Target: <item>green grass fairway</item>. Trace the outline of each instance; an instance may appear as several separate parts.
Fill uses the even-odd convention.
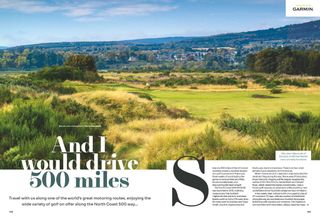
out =
[[[282,109],[286,109],[294,112],[309,111],[316,113],[320,113],[320,92],[313,92],[309,91],[303,92],[289,92],[281,94],[271,95],[279,98],[264,99],[251,97],[254,94],[259,94],[270,95],[268,90],[264,91],[232,92],[204,92],[192,91],[188,92],[184,91],[150,91],[149,93],[155,98],[171,106],[186,108],[191,114],[197,117],[212,118],[220,117],[221,113],[226,112],[236,117],[265,116],[279,112]]]
[[[281,94],[270,94],[270,90],[256,91],[196,91],[192,90],[188,91],[170,90],[148,90],[136,88],[123,84],[88,84],[72,82],[65,82],[63,85],[76,88],[79,91],[114,90],[142,92],[150,94],[155,100],[159,100],[165,103],[169,106],[187,109],[194,117],[211,118],[218,118],[223,112],[228,113],[236,117],[253,117],[251,116],[263,117],[274,114],[281,111],[281,109],[286,109],[293,112],[310,111],[316,114],[320,113],[320,91],[303,90],[286,92]],[[260,94],[277,97],[275,98],[252,98],[253,94]]]

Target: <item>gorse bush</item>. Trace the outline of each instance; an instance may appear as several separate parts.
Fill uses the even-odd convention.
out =
[[[175,108],[168,108],[165,103],[161,102],[162,101],[158,101],[153,104],[154,105],[155,105],[158,112],[164,113],[170,117],[175,118],[190,118],[190,115],[188,111],[183,109]]]
[[[102,79],[98,74],[96,69],[95,62],[94,58],[92,56],[82,55],[72,55],[66,60],[65,65],[61,66],[57,66],[45,67],[39,70],[35,73],[28,74],[30,78],[37,79],[43,79],[49,81],[55,81],[76,80],[88,82],[94,82]]]
[[[208,76],[197,78],[191,77],[185,78],[187,77],[171,77],[167,79],[164,79],[157,81],[151,83],[151,86],[158,86],[163,85],[167,87],[182,86],[198,84],[211,85],[236,85],[240,82],[234,77],[218,76],[214,76],[208,75]]]
[[[276,87],[279,85],[281,85],[281,81],[270,78],[266,78],[265,76],[259,74],[255,74],[250,76],[252,79],[253,77],[254,83],[259,84],[269,89]]]
[[[269,91],[273,94],[279,94],[283,92],[281,88],[273,88]]]
[[[129,92],[129,93],[137,95],[138,97],[152,101],[153,100],[151,95],[147,94],[148,93],[138,92]]]
[[[9,88],[5,87],[2,87],[0,84],[0,106],[3,106],[1,105],[6,104],[12,102],[14,98],[14,94],[11,92]]]
[[[286,85],[300,87],[305,88],[309,87],[309,85],[307,81],[296,79],[286,79],[280,80],[273,78],[266,78],[265,76],[258,74],[254,74],[248,77],[254,79],[254,83],[262,85],[267,88],[270,89],[278,87],[280,85]]]
[[[315,123],[319,122],[320,118],[320,117],[316,116],[315,116],[310,112],[303,112],[299,114],[294,113],[286,110],[282,110],[281,113],[280,113],[273,117],[269,118],[267,123],[273,124],[274,123],[289,122],[295,124],[304,124],[312,122],[316,122]]]
[[[257,136],[263,133],[265,127],[264,124],[261,119],[255,118],[249,119],[232,117],[231,115],[224,113],[226,114],[222,114],[218,122],[218,125],[223,129],[231,129],[236,130],[242,134],[245,134],[253,136]]]
[[[69,66],[55,66],[51,67],[46,67],[40,70],[33,74],[31,75],[39,79],[42,79],[54,81],[76,80],[81,80],[83,79],[83,75],[82,71],[79,70]]]
[[[48,158],[50,155],[49,147],[53,147],[56,137],[61,136],[70,141],[77,141],[79,142],[87,140],[87,135],[100,136],[103,128],[70,128],[58,127],[63,125],[96,124],[100,124],[105,127],[104,118],[91,109],[75,102],[71,100],[59,100],[58,98],[54,98],[51,103],[45,102],[41,100],[29,102],[19,102],[14,105],[12,110],[5,112],[0,112],[0,159],[4,162],[3,166],[8,165],[19,165],[14,162],[18,157],[16,156],[28,156],[34,159]],[[42,142],[47,142],[43,144]]]
[[[37,73],[30,74],[30,76],[39,79],[44,79],[50,81],[56,81],[75,80],[93,82],[101,79],[97,73],[98,72],[92,71],[83,71],[77,68],[69,66],[54,66],[52,67],[46,67],[36,72]]]
[[[249,86],[245,83],[241,83],[243,84],[238,85],[238,88],[243,89],[247,89],[248,87]]]
[[[75,88],[69,87],[64,87],[62,83],[58,81],[50,81],[41,79],[34,76],[34,74],[30,74],[29,76],[13,77],[6,76],[4,80],[0,78],[0,85],[4,86],[7,91],[11,88],[18,87],[23,87],[31,89],[36,92],[39,93],[47,92],[51,91],[60,94],[71,94],[76,92]],[[2,98],[6,95],[8,95],[7,93],[2,95],[1,98]]]
[[[296,80],[284,79],[282,82],[283,85],[289,85],[293,86],[302,87],[306,88],[310,86],[309,85],[307,81]]]
[[[210,76],[206,76],[206,77],[197,81],[197,83],[202,84],[210,84],[227,85],[236,85],[238,84],[238,80],[236,78],[232,77],[226,77],[222,76],[216,77]]]

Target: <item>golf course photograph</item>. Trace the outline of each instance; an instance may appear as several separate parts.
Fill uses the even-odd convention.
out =
[[[86,6],[80,11],[71,11],[72,7],[62,10],[49,4],[45,10],[39,11],[42,4],[32,3],[26,17],[31,33],[22,26],[20,31],[7,32],[15,37],[0,33],[0,169],[22,169],[21,159],[62,159],[62,154],[51,151],[60,135],[64,141],[82,143],[88,140],[88,136],[94,136],[98,145],[100,136],[106,137],[106,153],[99,154],[99,159],[110,159],[115,152],[117,159],[136,159],[139,163],[138,169],[166,169],[166,160],[175,160],[182,156],[204,157],[208,160],[275,160],[275,152],[281,150],[311,151],[312,160],[320,160],[320,19],[280,19],[272,16],[267,25],[260,25],[267,17],[260,15],[254,19],[242,16],[243,25],[220,18],[200,21],[200,2],[192,14],[193,20],[184,14],[187,24],[171,14],[180,8],[169,0],[165,6],[152,3],[123,8],[109,8],[103,15],[98,7]],[[10,20],[2,19],[4,29],[16,21],[25,11],[12,3],[0,10],[14,11],[18,16]],[[55,13],[61,14],[61,20],[51,20]],[[115,18],[128,25],[113,24]],[[51,28],[41,22],[41,18],[52,24]],[[263,9],[275,13],[270,5]],[[35,24],[47,26],[40,31]],[[160,15],[166,13],[172,23]],[[194,1],[190,1],[185,7],[191,7]],[[91,157],[87,153],[82,162]],[[104,23],[108,24],[105,31],[102,27]],[[238,13],[246,13],[242,7]],[[146,30],[149,34],[137,34]],[[202,32],[196,28],[206,28]],[[151,25],[154,20],[158,26]],[[256,11],[261,5],[255,5]],[[189,27],[195,29],[189,33]],[[207,3],[208,10],[211,4]]]

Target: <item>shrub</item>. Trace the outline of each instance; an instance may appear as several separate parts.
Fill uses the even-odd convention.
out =
[[[39,79],[43,79],[51,81],[56,81],[75,80],[83,80],[84,78],[84,74],[79,70],[75,68],[68,66],[55,66],[51,67],[46,67],[38,71],[34,74],[32,75]]]
[[[227,85],[237,85],[238,83],[237,79],[233,77],[224,77],[220,76],[220,77],[207,76],[203,78],[202,78],[197,81],[197,83],[202,84],[210,84]]]
[[[277,87],[279,85],[275,82],[272,81],[267,83],[266,82],[265,87],[268,89],[272,89]]]
[[[222,85],[237,85],[238,83],[237,79],[232,77],[218,77],[216,81],[217,84]]]
[[[0,106],[3,106],[1,105],[6,104],[12,102],[13,98],[14,98],[14,94],[11,92],[9,88],[4,87],[0,86]]]
[[[241,133],[243,134],[247,134],[253,136],[258,136],[263,133],[264,129],[264,128],[262,120],[258,119],[235,118],[228,114],[223,114],[220,118],[219,122],[218,123],[220,128],[225,129],[231,129],[236,130]]]
[[[50,81],[56,81],[75,80],[86,81],[91,82],[96,81],[101,79],[99,75],[94,71],[83,71],[77,68],[69,66],[54,66],[52,67],[46,67],[40,70],[33,74],[30,74],[31,77],[34,77],[40,79],[44,79]]]
[[[308,123],[313,121],[315,122],[319,121],[319,117],[314,116],[312,113],[308,112],[302,112],[299,114],[294,113],[286,110],[282,110],[281,113],[280,113],[273,117],[268,119],[268,122],[271,124],[275,123],[288,122],[296,124],[296,123],[301,124],[303,124]]]
[[[101,135],[105,125],[103,116],[98,114],[90,108],[81,105],[71,100],[60,100],[54,97],[51,103],[45,102],[41,100],[26,102],[19,102],[15,104],[12,110],[4,112],[5,111],[0,112],[0,134],[2,135],[0,139],[0,161],[7,161],[1,165],[4,166],[20,166],[14,162],[21,156],[28,156],[34,159],[49,158],[51,151],[43,147],[48,146],[53,146],[56,136],[62,136],[68,141],[78,141],[80,142],[86,140],[87,135],[99,136]],[[58,126],[65,125],[72,125],[87,124],[89,123],[100,124],[102,128],[62,128]],[[42,143],[46,141],[46,145]]]
[[[248,85],[246,84],[242,84],[238,85],[238,88],[243,89],[247,89],[248,87]]]
[[[253,76],[252,74],[252,78],[253,78],[255,83],[258,84],[264,85],[269,82],[268,81],[264,76],[260,75],[258,75],[254,74]]]
[[[190,115],[188,111],[183,109],[174,108],[170,108],[168,109],[167,109],[166,113],[172,118],[190,118]]]
[[[273,99],[278,97],[266,95],[260,94],[254,94],[250,97],[254,98],[265,99]]]
[[[269,89],[277,87],[279,84],[280,86],[282,82],[278,80],[272,79],[268,79],[266,78],[262,75],[252,75],[251,77],[253,78],[255,83],[258,84],[263,85],[264,87]]]
[[[180,85],[181,86],[196,84],[203,84],[222,85],[236,85],[239,83],[238,82],[237,78],[231,77],[220,76],[218,77],[207,75],[207,76],[199,78],[189,77],[190,78],[176,77],[170,77],[170,78],[158,81],[156,82],[159,84],[163,84],[168,87],[172,87]]]
[[[141,98],[146,99],[150,101],[152,101],[153,100],[151,96],[149,94],[141,92],[130,92],[128,93],[134,94]]]
[[[58,93],[59,94],[73,94],[77,92],[75,88],[69,87],[65,87],[61,85],[57,85],[52,88],[53,91]]]
[[[159,101],[158,101],[154,103],[158,111],[166,114],[173,118],[190,118],[190,115],[188,111],[183,109],[173,108],[168,108],[163,102]]]
[[[308,82],[299,80],[294,80],[286,79],[284,80],[283,80],[282,84],[284,85],[288,85],[300,87],[309,87],[309,86]]]
[[[282,93],[282,89],[280,88],[273,88],[269,91],[273,94],[278,94]]]

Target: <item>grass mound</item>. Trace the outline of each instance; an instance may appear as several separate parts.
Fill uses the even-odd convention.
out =
[[[253,98],[266,99],[268,99],[279,98],[277,97],[267,95],[259,94],[253,94],[252,97]]]
[[[164,104],[160,102],[151,102],[150,100],[140,97],[135,94],[128,93],[123,91],[96,91],[94,92],[85,92],[63,97],[64,98],[71,98],[77,101],[78,103],[88,105],[93,109],[102,114],[103,114],[109,124],[117,124],[126,123],[130,121],[136,120],[149,119],[154,119],[168,117],[173,117],[177,118],[182,117],[189,117],[188,112],[180,109],[173,108],[169,108]]]

